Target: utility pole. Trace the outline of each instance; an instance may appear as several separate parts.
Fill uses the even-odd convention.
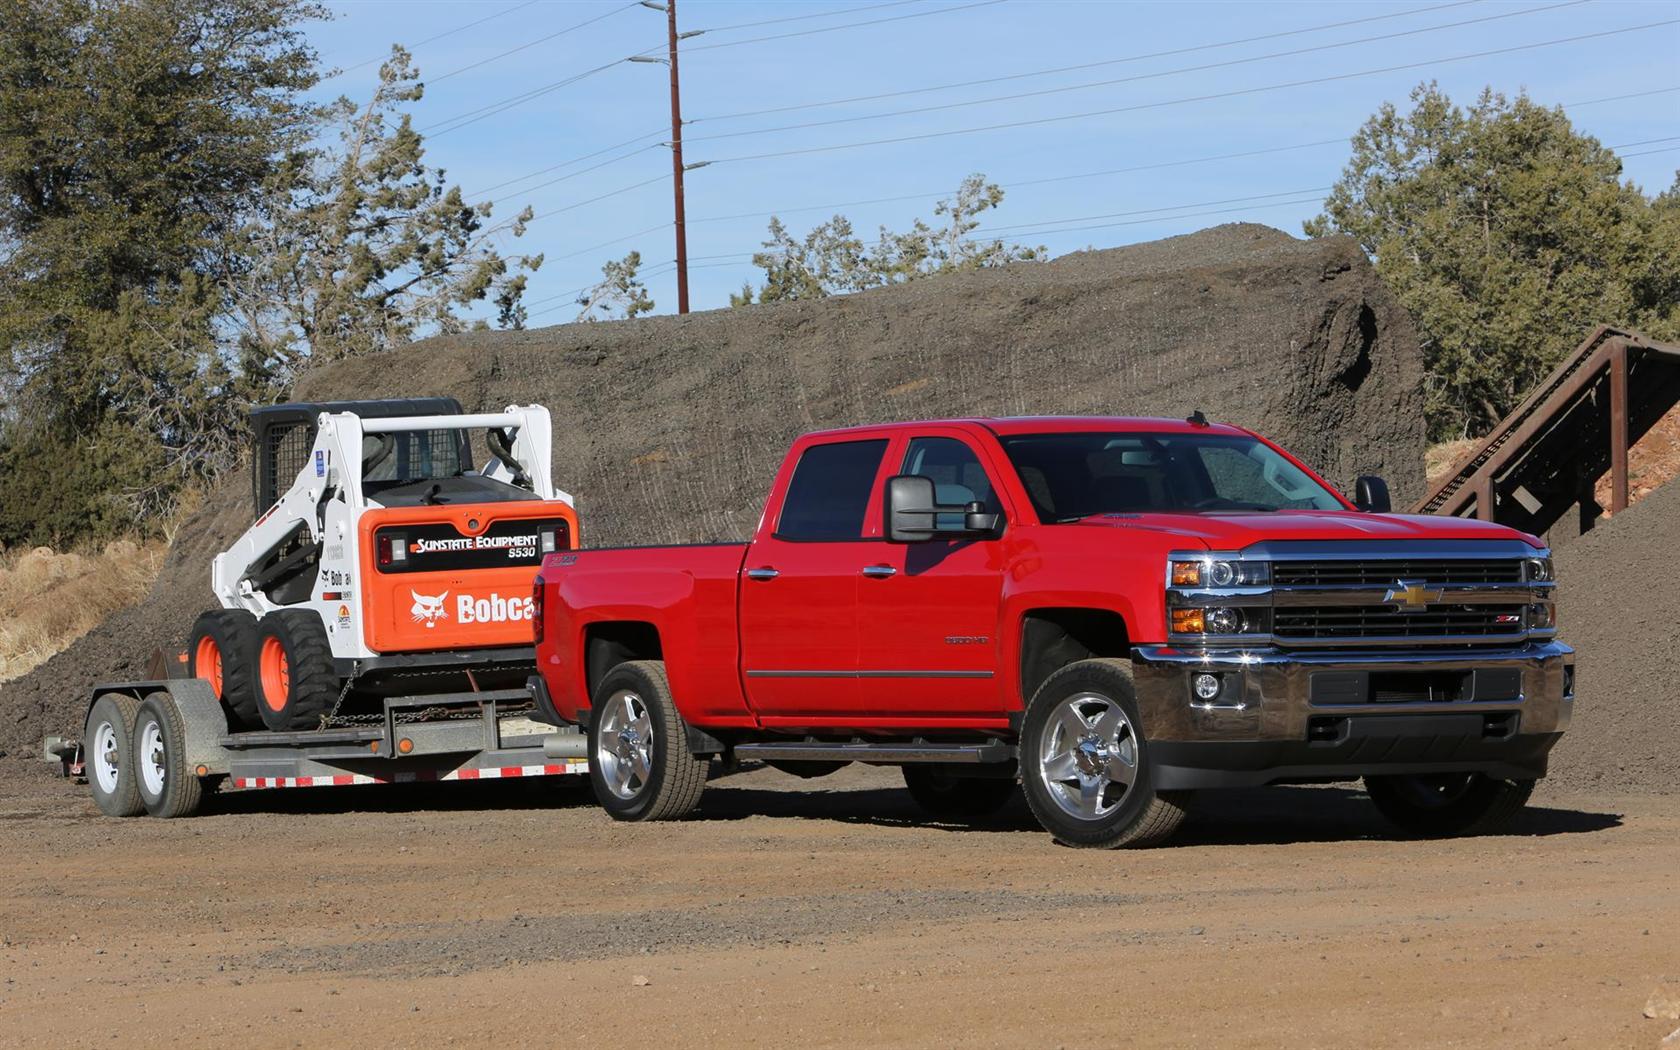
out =
[[[689,168],[701,168],[710,162],[704,161],[684,167],[682,147],[682,122],[680,104],[680,82],[678,62],[678,41],[704,33],[702,29],[679,34],[677,28],[676,0],[665,0],[664,4],[652,0],[640,0],[641,6],[666,13],[668,28],[668,57],[663,60],[640,54],[628,58],[631,62],[654,63],[664,62],[669,66],[672,134],[669,145],[672,151],[676,277],[678,297],[678,314],[689,313],[688,277],[684,191],[684,172]]]
[[[679,314],[689,313],[689,305],[684,190],[684,169],[682,149],[682,126],[680,102],[676,0],[665,0],[668,18],[668,51],[671,104],[675,247],[676,276]]]

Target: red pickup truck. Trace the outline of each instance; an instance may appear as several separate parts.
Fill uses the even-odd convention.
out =
[[[1252,432],[1197,416],[1187,420],[1116,418],[976,419],[872,426],[809,434],[796,441],[777,475],[750,543],[584,550],[549,555],[537,583],[538,704],[552,721],[587,726],[592,779],[601,804],[619,820],[675,819],[697,806],[711,761],[755,759],[810,777],[856,762],[900,765],[912,796],[935,814],[976,814],[1002,806],[1020,786],[1035,817],[1061,842],[1085,846],[1143,845],[1164,839],[1182,819],[1184,794],[1195,789],[1361,779],[1381,813],[1413,834],[1464,834],[1492,828],[1522,807],[1572,715],[1573,651],[1555,639],[1553,563],[1536,538],[1481,521],[1391,514],[1382,480],[1361,477],[1352,503],[1291,455]]]

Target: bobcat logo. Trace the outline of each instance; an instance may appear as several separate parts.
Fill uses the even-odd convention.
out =
[[[411,589],[414,602],[411,608],[412,619],[417,623],[423,623],[428,629],[433,628],[440,619],[446,619],[448,615],[444,602],[449,592],[434,596],[424,596]]]

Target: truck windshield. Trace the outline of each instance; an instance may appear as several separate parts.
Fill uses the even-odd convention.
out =
[[[1001,442],[1042,522],[1065,523],[1100,514],[1129,513],[1202,513],[1345,509],[1335,495],[1266,444],[1247,436],[1185,433],[1161,434],[1101,432],[1004,436]]]

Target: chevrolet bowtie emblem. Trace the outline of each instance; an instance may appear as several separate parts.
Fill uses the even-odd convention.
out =
[[[1429,604],[1440,600],[1444,591],[1439,587],[1430,587],[1422,580],[1397,580],[1395,585],[1386,592],[1384,601],[1394,603],[1399,611],[1413,612],[1425,610]]]

